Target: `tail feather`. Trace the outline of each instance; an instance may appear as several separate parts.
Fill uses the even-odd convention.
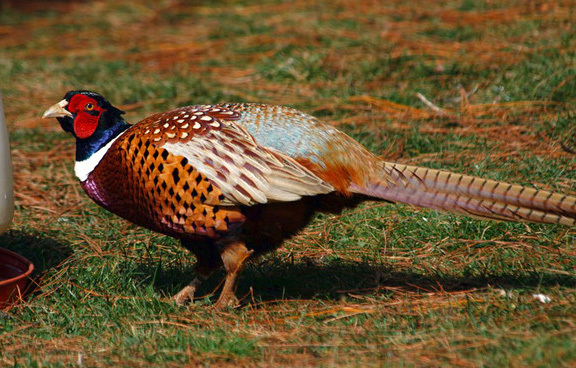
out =
[[[391,201],[404,203],[476,217],[507,221],[523,221],[549,223],[557,223],[570,226],[576,226],[576,197],[497,181],[432,169],[386,162],[382,162],[378,175],[366,185],[352,184],[350,191]]]

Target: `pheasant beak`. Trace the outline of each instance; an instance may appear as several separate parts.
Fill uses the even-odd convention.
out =
[[[50,118],[67,117],[71,117],[74,115],[64,108],[64,107],[68,105],[68,101],[64,100],[63,100],[58,103],[52,106],[44,112],[42,118]]]

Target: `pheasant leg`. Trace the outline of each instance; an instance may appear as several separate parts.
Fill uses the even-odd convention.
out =
[[[194,295],[201,284],[205,281],[216,271],[222,267],[222,260],[218,248],[211,243],[207,243],[204,241],[199,241],[187,239],[181,239],[182,246],[183,246],[193,253],[196,257],[197,261],[195,268],[196,277],[172,298],[177,305],[185,305],[193,301]]]
[[[200,263],[200,260],[196,266],[196,277],[187,285],[175,295],[172,297],[176,304],[182,306],[192,302],[197,289],[203,282],[207,280],[210,275],[220,267],[218,266],[213,266],[211,267]]]
[[[216,309],[222,309],[226,307],[235,307],[239,305],[239,302],[235,295],[235,292],[237,280],[245,262],[252,254],[254,250],[248,250],[243,242],[235,242],[234,243],[226,244],[221,251],[221,256],[224,267],[226,271],[226,275],[223,288],[219,297],[213,308]]]

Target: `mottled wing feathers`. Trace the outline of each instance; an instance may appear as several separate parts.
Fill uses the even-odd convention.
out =
[[[260,145],[281,153],[295,160],[324,181],[328,183],[337,191],[345,195],[350,195],[349,187],[352,182],[364,184],[374,171],[377,159],[362,146],[344,133],[310,115],[286,106],[246,103],[248,104],[227,104],[222,106],[241,113],[240,117],[237,121],[239,126],[248,131]]]
[[[214,130],[221,130],[232,122],[239,119],[240,115],[236,112],[230,109],[222,108],[217,105],[200,105],[198,106],[188,106],[157,114],[151,116],[134,125],[132,129],[137,130],[139,135],[141,133],[143,138],[148,138],[156,146],[160,147],[167,143],[176,144],[184,144],[195,138],[204,137]]]
[[[237,112],[218,105],[191,106],[152,116],[135,125],[139,133],[147,137],[153,145],[163,148],[172,154],[186,158],[187,162],[199,172],[206,176],[222,193],[224,198],[218,203],[224,205],[250,205],[275,201],[294,201],[304,196],[331,192],[333,188],[310,171],[292,159],[275,150],[260,146],[244,128],[234,123],[240,116]]]

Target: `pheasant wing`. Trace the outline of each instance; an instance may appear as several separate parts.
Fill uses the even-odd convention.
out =
[[[236,112],[219,105],[204,105],[202,106],[190,106],[152,116],[137,124],[142,134],[147,135],[154,145],[165,149],[172,154],[185,157],[189,163],[216,185],[227,199],[219,204],[236,205],[252,205],[266,203],[270,201],[295,201],[304,196],[328,193],[334,190],[332,186],[293,159],[273,149],[260,146],[245,129],[234,122],[240,115]]]

